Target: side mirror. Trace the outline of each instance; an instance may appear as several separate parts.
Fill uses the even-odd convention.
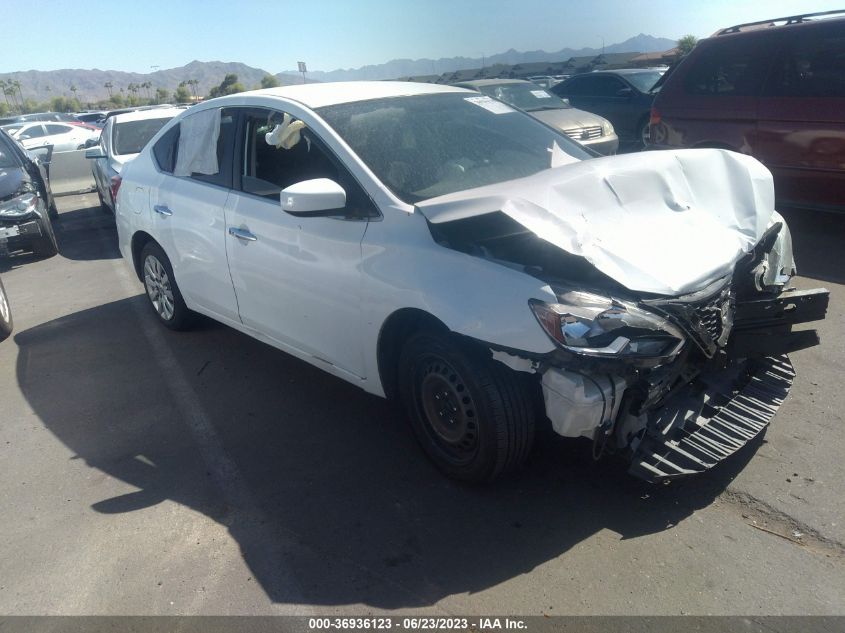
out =
[[[633,92],[631,88],[626,87],[621,89],[617,91],[616,95],[619,97],[630,98],[633,94]]]
[[[86,159],[92,159],[107,158],[100,147],[95,147],[87,150],[86,149],[85,156]]]
[[[301,217],[335,215],[346,206],[346,194],[344,189],[332,179],[320,178],[298,182],[286,188],[280,192],[280,201],[282,209],[289,214]]]
[[[90,138],[85,142],[84,146],[87,150],[87,148],[91,148],[99,144],[100,140],[99,136],[95,138]]]

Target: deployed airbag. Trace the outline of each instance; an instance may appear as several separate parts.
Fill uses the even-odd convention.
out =
[[[631,290],[674,296],[695,290],[729,273],[739,258],[752,249],[765,232],[774,211],[774,194],[771,173],[754,158],[724,150],[703,149],[649,152],[598,158],[545,170],[532,176],[442,196],[418,203],[418,209],[431,222],[437,224],[501,210],[541,238],[570,253],[585,257],[593,266]]]
[[[221,108],[214,108],[186,116],[180,121],[180,131],[176,165],[174,171],[174,176],[189,176],[193,173],[212,175],[217,174],[219,170],[217,151],[221,120]]]

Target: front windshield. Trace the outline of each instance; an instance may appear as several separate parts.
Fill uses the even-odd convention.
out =
[[[550,167],[555,143],[571,160],[586,159],[593,156],[564,135],[526,115],[488,97],[462,92],[388,98],[327,106],[317,110],[387,187],[400,198],[410,203],[454,192],[532,175]]]
[[[113,137],[114,154],[118,155],[139,154],[147,143],[172,117],[159,118],[122,122],[114,124]]]
[[[534,111],[571,108],[568,104],[556,96],[550,93],[541,87],[531,83],[509,83],[505,84],[487,85],[477,88],[482,93],[529,112]]]
[[[633,73],[625,75],[625,78],[641,92],[646,93],[650,91],[661,77],[662,73],[655,71],[650,71],[648,72],[643,72]]]

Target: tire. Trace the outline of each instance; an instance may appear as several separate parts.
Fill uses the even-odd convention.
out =
[[[13,329],[13,320],[6,293],[1,280],[0,282],[0,341],[2,341],[9,337]]]
[[[455,479],[472,482],[488,482],[524,463],[533,445],[535,420],[532,402],[524,377],[501,364],[463,347],[456,336],[432,331],[421,331],[412,336],[403,347],[399,362],[399,392],[417,439],[428,456],[443,473]]]
[[[163,249],[156,242],[149,242],[143,248],[141,254],[141,264],[142,278],[150,306],[160,322],[170,329],[178,331],[190,329],[195,319],[195,313],[188,309],[176,283],[171,264]]]
[[[100,207],[100,211],[107,214],[111,214],[113,213],[110,207],[106,204],[102,194],[97,187],[97,193]]]
[[[647,148],[649,144],[650,132],[650,118],[645,116],[638,125],[637,130],[637,140],[639,141],[643,148]]]
[[[34,241],[33,240],[32,247],[33,253],[37,256],[43,258],[48,258],[54,256],[58,253],[58,247],[49,212],[41,217],[40,225],[42,236]]]

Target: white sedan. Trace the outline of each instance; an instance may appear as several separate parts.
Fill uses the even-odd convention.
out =
[[[89,140],[98,139],[100,131],[84,125],[50,121],[39,121],[5,126],[6,131],[21,144],[26,150],[46,146],[53,146],[53,153],[76,150],[83,148]]]
[[[316,83],[237,94],[198,104],[170,121],[125,168],[115,203],[120,251],[143,283],[154,315],[166,327],[183,330],[199,312],[300,358],[371,393],[401,400],[422,449],[444,473],[462,480],[486,481],[520,465],[530,453],[536,424],[549,423],[560,436],[587,438],[596,457],[606,452],[627,457],[633,474],[655,481],[710,469],[763,430],[788,392],[794,374],[785,354],[818,343],[812,331],[790,332],[791,324],[824,318],[827,291],[791,291],[787,286],[794,269],[788,227],[775,211],[771,174],[753,158],[719,150],[690,150],[596,158],[561,133],[498,101],[461,88],[398,82]]]
[[[155,108],[124,113],[108,117],[101,133],[98,146],[90,149],[86,153],[86,158],[92,159],[92,170],[100,203],[104,211],[114,212],[114,193],[120,185],[121,172],[125,164],[136,157],[151,138],[171,119],[182,112],[182,108]]]

